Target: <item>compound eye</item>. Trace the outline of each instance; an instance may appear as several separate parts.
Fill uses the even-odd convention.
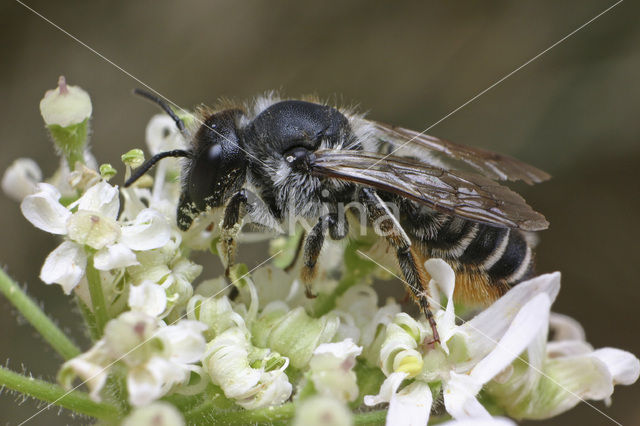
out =
[[[300,165],[307,164],[308,162],[310,151],[303,147],[294,147],[284,153],[285,161],[293,167],[299,167]]]
[[[219,144],[213,144],[209,149],[207,155],[207,160],[210,164],[215,165],[219,164],[220,161],[222,156],[222,146]]]

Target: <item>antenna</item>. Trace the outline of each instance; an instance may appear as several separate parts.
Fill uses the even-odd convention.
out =
[[[159,161],[162,159],[169,157],[191,157],[192,153],[190,151],[182,150],[173,150],[156,154],[135,170],[135,172],[124,184],[124,188],[128,187],[141,177]]]
[[[178,116],[175,112],[164,100],[157,96],[147,91],[138,88],[134,89],[134,94],[138,95],[147,99],[159,105],[174,121],[177,127],[181,133],[185,133],[185,126],[183,121]]]

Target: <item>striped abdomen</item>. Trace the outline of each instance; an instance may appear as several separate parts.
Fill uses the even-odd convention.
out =
[[[516,229],[500,228],[473,222],[460,218],[436,213],[428,214],[421,212],[409,218],[405,216],[402,225],[420,253],[429,258],[441,258],[450,263],[456,272],[456,296],[472,301],[490,302],[504,293],[512,286],[526,278],[532,273],[533,265],[532,247],[522,232]]]

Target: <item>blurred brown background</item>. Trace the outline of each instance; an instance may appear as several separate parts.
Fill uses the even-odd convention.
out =
[[[613,4],[611,0],[531,1],[466,1],[376,4],[363,1],[323,2],[201,2],[135,1],[53,2],[29,0],[27,4],[172,100],[185,107],[214,102],[220,95],[242,100],[273,88],[292,96],[313,93],[347,104],[358,103],[372,118],[422,130]],[[538,260],[540,272],[562,270],[563,288],[553,309],[577,318],[586,328],[588,340],[595,346],[616,346],[640,354],[637,312],[640,292],[638,284],[640,187],[640,34],[638,7],[627,0],[428,132],[434,135],[514,155],[552,173],[555,179],[535,187],[515,186],[536,209],[547,215],[552,227],[541,234]],[[118,156],[130,148],[143,146],[145,122],[158,110],[131,95],[131,89],[141,85],[17,3],[6,1],[0,7],[0,58],[0,118],[0,169],[4,170],[16,157],[34,157],[48,177],[56,166],[37,105],[45,90],[54,87],[59,74],[90,92],[94,109],[92,146],[99,162],[109,162],[122,171]],[[82,342],[80,322],[58,286],[46,286],[37,279],[41,263],[58,241],[33,227],[20,214],[18,205],[1,194],[0,260],[60,324]],[[35,376],[53,380],[61,360],[19,319],[7,301],[0,297],[0,361],[13,369],[24,368]],[[617,388],[611,409],[595,404],[623,424],[640,424],[640,385]],[[33,414],[39,405],[32,401],[23,402],[5,391],[0,397],[0,424],[16,424]],[[609,421],[585,404],[545,424],[607,425]],[[32,424],[86,424],[54,408],[31,420]],[[249,246],[241,251],[242,260],[260,262],[262,254]]]

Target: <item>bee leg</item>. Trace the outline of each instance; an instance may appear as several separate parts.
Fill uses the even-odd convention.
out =
[[[285,272],[290,272],[295,266],[300,256],[300,254],[304,245],[306,235],[306,231],[303,231],[298,242],[293,258],[289,264],[285,267],[283,268]]]
[[[304,265],[301,271],[301,278],[305,285],[305,291],[308,298],[316,298],[311,286],[317,272],[317,261],[324,243],[325,236],[327,229],[332,240],[340,240],[346,237],[348,233],[348,225],[345,217],[339,218],[336,213],[329,213],[319,218],[318,222],[311,230],[305,241],[303,258]]]
[[[222,248],[221,253],[226,264],[225,273],[226,277],[229,278],[230,268],[234,265],[236,250],[236,238],[241,228],[243,219],[247,211],[247,195],[244,188],[232,196],[225,209],[221,227],[221,244]]]
[[[433,342],[440,342],[436,324],[433,314],[430,309],[426,291],[428,282],[425,269],[412,249],[412,243],[395,217],[375,191],[371,189],[365,188],[360,191],[359,199],[367,209],[368,219],[375,231],[386,238],[392,247],[396,248],[396,256],[407,285],[430,325],[433,335]]]

